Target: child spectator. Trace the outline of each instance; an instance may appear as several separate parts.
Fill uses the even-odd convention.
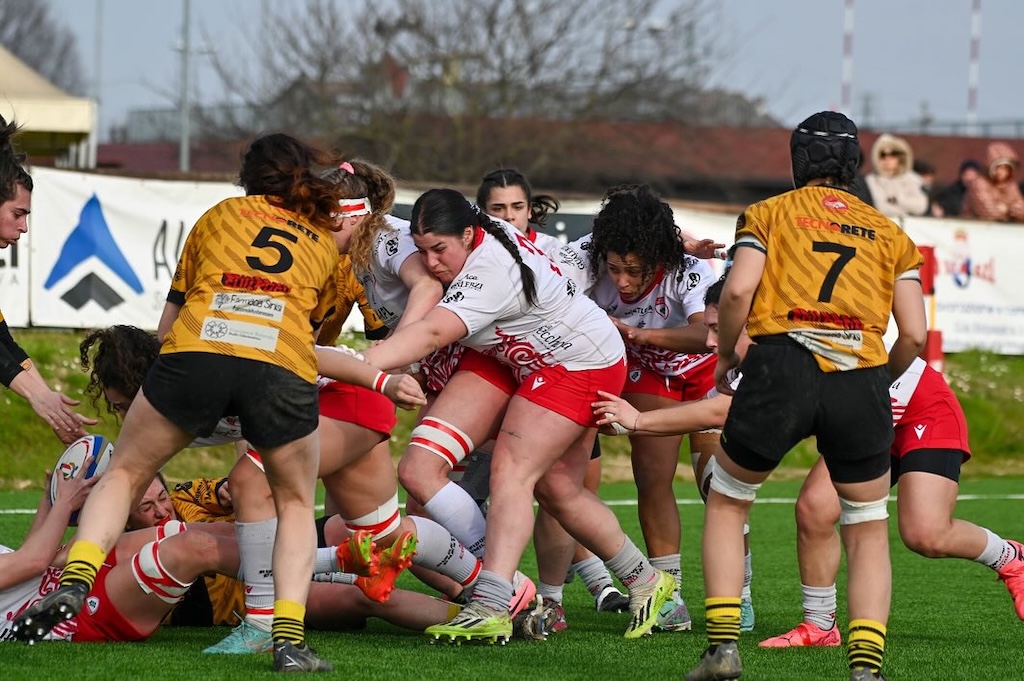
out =
[[[988,176],[981,176],[968,186],[963,205],[962,216],[987,220],[1009,222],[1024,222],[1024,198],[1016,181],[1016,176],[1020,163],[1018,154],[1005,142],[994,142],[988,145]]]

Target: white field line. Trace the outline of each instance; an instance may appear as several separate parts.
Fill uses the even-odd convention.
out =
[[[958,501],[1018,500],[1024,500],[1024,494],[987,495],[983,494],[964,494],[957,497]],[[795,504],[796,498],[778,497],[765,497],[757,499],[755,503],[770,504]],[[32,515],[36,513],[36,509],[0,509],[0,515]],[[604,500],[608,506],[635,506],[638,502],[634,499],[625,499],[623,500]],[[699,499],[676,499],[678,505],[698,505],[704,503]],[[895,502],[896,496],[890,496],[888,501]],[[323,505],[317,505],[316,510],[323,510]],[[404,509],[404,503],[399,505]]]

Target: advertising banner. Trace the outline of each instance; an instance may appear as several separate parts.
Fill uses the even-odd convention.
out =
[[[13,328],[27,325],[90,329],[117,323],[155,330],[171,278],[187,234],[196,220],[219,200],[241,194],[241,189],[227,182],[189,182],[139,179],[36,168],[30,232],[16,245],[0,251],[0,309]],[[1024,268],[1015,260],[1024,250],[1024,227],[951,219],[907,218],[903,226],[919,245],[934,246],[937,263],[934,304],[929,313],[934,328],[942,332],[943,350],[949,353],[977,347],[1005,354],[1024,354]],[[676,223],[688,234],[732,245],[736,215],[675,206]],[[567,242],[588,234],[600,201],[564,201],[559,212],[549,216],[546,231]],[[394,213],[407,217],[419,192],[399,189]],[[361,330],[361,317],[355,312],[345,326]],[[717,272],[722,272],[722,261],[712,261]]]

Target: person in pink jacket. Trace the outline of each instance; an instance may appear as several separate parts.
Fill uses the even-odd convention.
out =
[[[987,148],[988,174],[977,178],[968,186],[963,206],[962,216],[1002,222],[1024,222],[1024,198],[1017,183],[1017,173],[1020,163],[1019,155],[1005,142],[991,142]]]

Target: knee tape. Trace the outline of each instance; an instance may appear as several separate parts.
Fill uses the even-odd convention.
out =
[[[473,442],[463,431],[446,421],[432,417],[426,417],[412,431],[410,435],[410,445],[416,445],[441,457],[453,468],[465,458],[474,448]]]
[[[697,486],[700,493],[705,502],[707,494],[710,488],[710,483],[715,463],[715,457],[711,456],[708,460],[704,468],[700,473],[700,477],[696,481]],[[702,455],[699,451],[691,452],[691,464],[696,475],[699,460]]]
[[[193,582],[183,583],[168,572],[161,563],[159,556],[159,545],[162,540],[146,543],[132,559],[132,571],[136,581],[144,593],[156,595],[161,600],[170,604],[175,604],[179,602]]]
[[[173,536],[182,532],[186,531],[187,527],[185,523],[178,520],[168,520],[162,524],[157,526],[157,541]]]
[[[345,521],[346,527],[352,532],[360,530],[372,531],[374,539],[378,539],[394,531],[399,525],[401,521],[398,502],[398,496],[397,491],[393,497],[381,505],[374,511],[359,518]]]
[[[761,483],[748,483],[738,480],[718,465],[713,457],[708,464],[707,469],[713,468],[710,489],[730,498],[742,501],[753,501]]]
[[[260,471],[265,473],[265,469],[262,460],[261,455],[255,450],[251,448],[248,448],[245,455]]]
[[[849,525],[880,520],[886,520],[888,516],[887,508],[888,496],[875,501],[863,502],[851,501],[841,498],[839,499],[841,508],[840,525]]]

